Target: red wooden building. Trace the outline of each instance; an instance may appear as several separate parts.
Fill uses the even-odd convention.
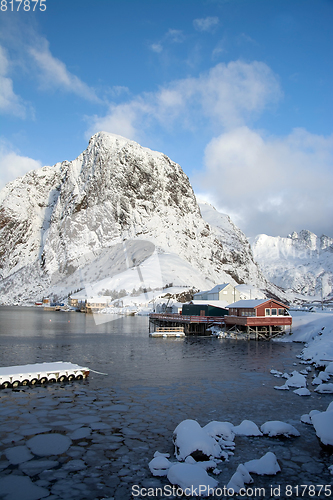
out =
[[[285,331],[288,326],[291,332],[292,318],[288,312],[289,307],[281,302],[273,299],[265,299],[263,300],[241,300],[231,304],[227,308],[229,311],[229,315],[224,317],[226,327],[230,330],[245,331],[248,333],[255,333],[257,338],[262,337],[270,338]]]

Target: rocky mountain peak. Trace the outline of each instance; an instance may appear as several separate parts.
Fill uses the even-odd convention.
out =
[[[215,229],[202,216],[189,180],[179,165],[163,154],[143,147],[135,142],[113,134],[99,132],[90,139],[87,149],[71,162],[67,161],[29,173],[6,186],[0,195],[0,289],[6,303],[34,300],[57,289],[60,295],[77,288],[83,280],[93,282],[119,272],[112,264],[112,259],[117,260],[117,250],[123,241],[132,242],[128,246],[135,255],[135,262],[146,259],[148,246],[153,245],[159,255],[164,255],[163,262],[168,262],[167,255],[176,255],[186,272],[180,272],[172,279],[173,266],[165,264],[165,281],[177,281],[200,288],[223,282],[239,283],[250,282],[256,286],[266,288],[267,284],[253,260],[252,252],[244,235],[227,219]],[[126,262],[134,262],[129,255]]]

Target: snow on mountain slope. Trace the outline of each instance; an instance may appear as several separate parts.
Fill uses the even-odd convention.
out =
[[[110,279],[132,267],[136,268],[154,253],[160,257],[162,280],[185,283],[206,288],[220,282],[243,283],[250,282],[257,287],[267,289],[267,282],[256,266],[247,240],[231,221],[212,227],[202,217],[189,180],[180,167],[166,156],[119,136],[100,132],[92,137],[86,150],[73,161],[67,161],[29,173],[6,186],[0,193],[0,290],[2,303],[22,303],[39,299],[43,296],[56,293],[60,298],[87,284]]]
[[[225,267],[231,275],[235,269],[238,269],[237,273],[245,283],[250,284],[263,290],[271,296],[277,296],[283,299],[287,298],[283,291],[278,289],[267,281],[265,286],[261,285],[265,280],[263,274],[255,261],[249,241],[239,228],[237,228],[228,215],[218,212],[213,206],[206,202],[199,201],[199,205],[203,219],[210,225],[212,231],[223,246],[223,254],[222,259]],[[261,298],[263,295],[253,289],[253,296],[257,296]],[[250,292],[248,291],[245,295],[249,298]]]
[[[252,248],[255,260],[257,261],[267,279],[281,287],[288,292],[299,294],[313,298],[320,299],[322,291],[325,298],[332,293],[333,281],[333,239],[324,235],[319,237],[307,230],[303,230],[298,233],[294,232],[289,237],[272,237],[262,234],[257,236],[252,243]]]

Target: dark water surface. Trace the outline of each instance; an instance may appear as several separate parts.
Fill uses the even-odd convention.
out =
[[[99,496],[87,480],[90,493],[73,494],[72,498],[131,498],[125,487],[140,481],[160,481],[151,477],[147,464],[156,450],[172,452],[172,431],[184,418],[194,418],[203,426],[211,420],[231,421],[235,426],[245,419],[253,420],[259,426],[268,420],[282,420],[296,426],[301,433],[301,437],[289,442],[263,438],[238,438],[235,455],[223,469],[218,481],[227,482],[240,463],[253,458],[259,458],[268,451],[275,451],[283,470],[278,479],[255,479],[256,484],[285,484],[303,481],[326,484],[332,479],[327,470],[329,455],[321,449],[312,427],[300,423],[301,415],[313,409],[323,410],[328,406],[332,396],[313,393],[310,397],[299,397],[291,391],[275,391],[274,386],[283,384],[285,380],[275,378],[269,373],[272,368],[283,372],[303,369],[296,356],[303,349],[301,344],[246,341],[197,337],[178,339],[150,338],[148,334],[148,317],[125,317],[99,325],[95,325],[94,316],[77,313],[49,312],[36,308],[0,307],[0,366],[5,366],[48,361],[70,361],[107,374],[101,375],[92,372],[86,381],[45,387],[24,388],[21,392],[0,391],[0,404],[12,404],[23,393],[31,398],[49,397],[60,398],[62,391],[65,399],[72,393],[89,399],[91,413],[108,398],[107,405],[111,402],[126,406],[126,415],[119,414],[118,435],[125,438],[127,428],[139,433],[145,452],[136,451],[127,444],[128,456],[120,454],[112,463],[112,473],[115,480],[110,487],[108,481],[97,478],[105,487],[104,495]],[[142,464],[138,477],[133,472],[120,474],[121,461]],[[48,479],[50,491],[58,498],[71,498],[57,491],[55,479]],[[96,430],[94,445],[103,435],[103,431]],[[75,480],[69,475],[65,481]],[[82,404],[77,407],[82,411]]]

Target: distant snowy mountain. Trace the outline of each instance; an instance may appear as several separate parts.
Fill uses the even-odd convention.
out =
[[[257,261],[267,279],[284,289],[287,293],[298,294],[310,298],[320,299],[323,292],[324,298],[332,294],[333,286],[333,239],[324,235],[319,237],[307,230],[303,230],[298,233],[294,232],[289,237],[272,237],[262,234],[257,236],[252,243],[252,248],[255,260]]]
[[[37,300],[46,295],[56,295],[63,298],[69,293],[87,286],[99,291],[120,287],[125,283],[129,292],[142,286],[156,289],[171,282],[176,286],[188,285],[205,290],[217,283],[228,282],[235,284],[249,283],[273,294],[279,294],[278,288],[271,286],[262,275],[254,261],[251,249],[245,237],[229,218],[218,213],[210,206],[201,204],[201,213],[189,180],[180,167],[163,154],[150,150],[122,137],[102,132],[92,137],[86,150],[76,159],[33,171],[7,185],[0,193],[0,300],[2,304],[23,303]]]

